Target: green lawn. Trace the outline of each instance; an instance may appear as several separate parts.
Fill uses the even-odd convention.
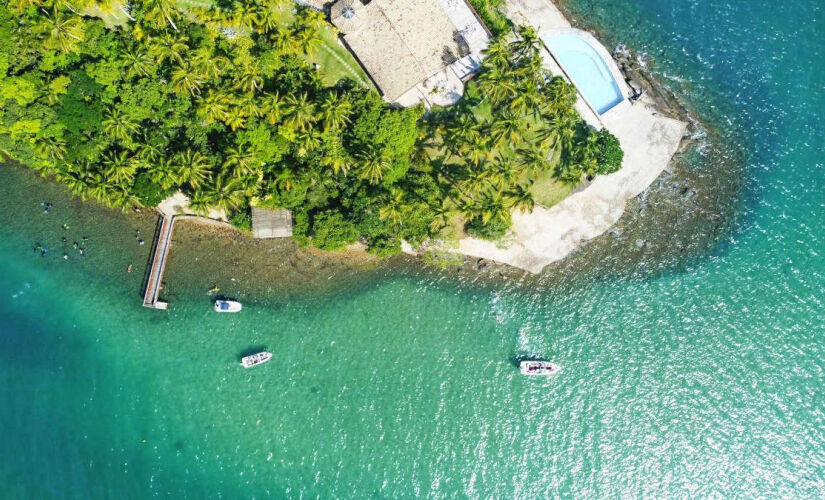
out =
[[[332,85],[344,78],[350,78],[369,88],[373,87],[371,81],[353,55],[338,41],[338,37],[333,28],[323,28],[321,32],[321,44],[312,56],[308,58],[310,62],[316,63],[320,66],[326,84]]]
[[[111,0],[107,6],[101,6],[93,5],[84,9],[82,14],[86,16],[98,17],[103,21],[107,28],[113,28],[124,25],[130,20],[123,9],[124,4],[122,2],[115,0]]]
[[[353,56],[338,40],[337,29],[329,23],[320,29],[321,43],[311,56],[305,56],[310,63],[318,64],[324,76],[324,80],[327,85],[333,85],[342,79],[349,78],[359,82],[366,87],[373,88],[371,81]],[[281,9],[283,13],[282,23],[290,23],[294,18],[294,9],[290,3]]]
[[[560,202],[571,194],[575,186],[563,183],[553,178],[551,172],[544,172],[536,179],[530,190],[536,203],[546,208],[549,208]]]

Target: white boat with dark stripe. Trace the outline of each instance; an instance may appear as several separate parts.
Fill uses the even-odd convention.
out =
[[[240,302],[228,300],[216,300],[214,303],[214,308],[215,312],[224,313],[235,313],[241,311],[242,305]]]
[[[554,375],[561,371],[561,367],[551,362],[534,360],[532,361],[522,361],[520,364],[520,371],[523,375],[532,376],[547,376]]]

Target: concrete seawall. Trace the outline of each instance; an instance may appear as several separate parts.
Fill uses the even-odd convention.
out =
[[[512,231],[503,242],[494,242],[472,238],[461,239],[457,248],[449,250],[470,256],[488,259],[514,266],[538,274],[546,265],[564,258],[587,241],[605,232],[618,221],[624,211],[626,202],[642,193],[663,171],[679,148],[687,127],[686,123],[659,114],[653,107],[654,103],[644,98],[632,104],[626,101],[601,116],[595,116],[592,110],[585,105],[576,106],[587,122],[596,127],[602,126],[618,138],[625,153],[622,168],[616,173],[598,177],[588,186],[549,209],[537,206],[532,213],[514,213]],[[508,0],[506,4],[508,16],[518,24],[534,26],[541,37],[572,27],[564,16],[549,0]],[[562,73],[549,52],[545,52],[546,67],[557,75]]]

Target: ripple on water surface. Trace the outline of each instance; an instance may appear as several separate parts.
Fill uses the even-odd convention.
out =
[[[712,204],[682,206],[646,220],[645,208],[627,216],[622,230],[631,244],[613,243],[610,235],[537,280],[516,275],[506,283],[466,272],[420,270],[398,263],[335,264],[274,245],[210,242],[205,233],[181,231],[166,289],[175,298],[169,313],[142,310],[139,297],[141,277],[124,272],[148,260],[148,249],[135,241],[134,229],[152,232],[152,217],[116,214],[65,200],[53,186],[5,169],[0,187],[0,492],[6,497],[821,497],[825,490],[822,10],[814,1],[795,0],[778,11],[772,3],[578,0],[570,5],[607,30],[612,42],[627,41],[663,72],[685,80],[681,89],[732,143],[747,146],[744,198],[733,228],[716,229]],[[270,252],[290,265],[274,268],[255,281],[253,273],[220,276],[227,293],[238,294],[248,304],[242,314],[215,317],[204,292],[218,267],[213,249]],[[564,367],[560,375],[547,381],[519,378],[514,362],[521,357],[548,356]],[[712,190],[715,161],[727,143],[705,150],[704,162],[686,163],[701,197]],[[265,366],[242,371],[236,357],[251,347],[266,347],[277,355]],[[62,251],[60,237],[69,236],[68,261],[31,250],[35,241]],[[711,242],[680,259],[692,233]],[[70,252],[73,238],[89,236],[84,258]],[[277,286],[311,282],[312,294],[291,293]],[[38,204],[45,196],[56,202],[52,214],[39,214]],[[650,194],[648,206],[661,207],[667,198]],[[666,220],[640,237],[647,220]]]

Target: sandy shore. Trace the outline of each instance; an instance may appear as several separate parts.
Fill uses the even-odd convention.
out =
[[[644,98],[632,105],[627,101],[599,117],[581,100],[577,107],[584,118],[593,126],[606,128],[618,138],[625,152],[622,169],[614,174],[599,177],[584,189],[570,196],[552,208],[537,207],[532,213],[514,213],[512,232],[499,243],[469,237],[460,240],[457,247],[449,250],[470,256],[493,260],[535,273],[541,272],[548,264],[561,260],[587,241],[605,232],[618,221],[625,209],[627,201],[641,194],[663,171],[679,148],[687,128],[686,123],[662,115],[658,112],[652,99]],[[571,25],[559,9],[547,0],[507,0],[508,16],[519,24],[532,25],[543,36],[571,29]],[[546,67],[557,75],[561,71],[549,52],[544,51]],[[609,62],[615,73],[619,70],[611,58]],[[623,92],[629,92],[622,79]]]

